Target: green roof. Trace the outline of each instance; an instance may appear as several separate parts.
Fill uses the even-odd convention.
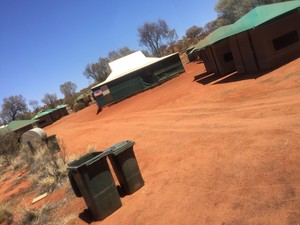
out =
[[[67,107],[67,105],[65,104],[61,104],[63,105],[59,105],[54,109],[59,109]]]
[[[228,33],[228,31],[232,25],[228,25],[220,27],[213,32],[208,35],[207,37],[199,42],[198,42],[193,51],[196,49],[200,49],[210,45],[219,41],[225,38],[225,37]]]
[[[4,134],[19,130],[20,129],[29,125],[33,124],[37,122],[37,120],[14,120],[16,121],[12,121],[5,127],[0,129],[0,134]]]
[[[267,5],[259,6],[255,8],[246,14],[241,18],[233,24],[221,27],[216,30],[209,35],[205,38],[197,43],[193,51],[197,49],[201,49],[233,35],[252,29],[265,23],[279,16],[289,12],[300,7],[300,0],[290,1],[272,4]]]
[[[54,109],[46,109],[48,110],[38,112],[32,119],[37,119],[54,111],[56,110]]]

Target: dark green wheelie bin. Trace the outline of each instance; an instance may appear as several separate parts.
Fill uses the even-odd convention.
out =
[[[135,155],[133,149],[134,142],[129,140],[123,141],[112,146],[104,152],[109,152],[109,158],[112,165],[121,187],[122,193],[129,195],[133,193],[139,189],[144,185],[144,181],[141,174]]]
[[[105,152],[93,152],[83,156],[79,159],[72,162],[68,165],[68,174],[70,181],[72,187],[76,196],[78,197],[82,196],[88,208],[95,220],[102,220],[114,212],[122,206],[121,200],[109,167],[106,159],[107,153]]]

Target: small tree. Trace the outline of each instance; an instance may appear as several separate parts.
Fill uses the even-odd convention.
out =
[[[203,32],[203,28],[201,27],[195,26],[195,25],[186,30],[185,34],[186,38],[195,39],[197,39]]]
[[[128,55],[136,51],[130,49],[126,46],[122,48],[121,48],[118,50],[119,52],[120,57],[123,57]]]
[[[41,100],[47,107],[51,108],[55,108],[57,104],[58,100],[57,95],[55,94],[51,94],[47,93],[43,96],[45,97]]]
[[[175,37],[174,34],[174,30],[170,30],[167,24],[164,20],[160,19],[156,22],[150,22],[152,23],[147,22],[143,25],[138,28],[138,33],[140,45],[145,46],[151,51],[154,56],[160,57],[164,55],[165,50],[168,46],[168,42]]]
[[[29,100],[29,104],[32,108],[33,112],[36,112],[34,113],[38,112],[40,105],[39,107],[39,102],[36,100]]]
[[[131,50],[127,47],[126,46],[122,48],[121,48],[117,51],[112,51],[108,53],[108,57],[109,61],[113,61],[128,55],[136,51]]]
[[[115,51],[111,51],[108,53],[108,57],[110,61],[112,61],[116,60],[120,58],[120,56],[118,52],[114,50]]]
[[[105,58],[99,58],[98,62],[90,64],[87,65],[83,73],[84,75],[87,79],[91,79],[98,83],[100,83],[106,79],[110,73],[111,72],[110,68],[108,64],[109,63],[109,59]]]
[[[207,23],[204,27],[204,31],[203,31],[205,36],[206,36],[210,33],[217,29],[219,27],[220,27],[221,22],[222,24],[221,19],[217,19],[215,20],[214,20],[210,22]]]
[[[74,102],[76,98],[76,93],[77,85],[74,83],[70,81],[68,81],[61,85],[60,86],[60,90],[61,92],[64,96],[64,103],[65,103],[71,106],[71,108],[73,108]]]
[[[177,33],[175,29],[173,29],[169,31],[168,41],[167,42],[169,47],[171,48],[173,54],[175,51],[175,45],[178,39],[178,37]]]
[[[26,112],[27,112],[28,108],[27,109],[26,99],[21,95],[17,95],[15,96],[11,96],[7,98],[4,98],[3,101],[1,115],[3,122],[7,123],[13,120],[14,120],[20,115]]]
[[[62,94],[66,97],[67,96],[74,96],[76,93],[77,85],[74,83],[70,81],[66,82],[64,84],[60,85],[60,90]]]

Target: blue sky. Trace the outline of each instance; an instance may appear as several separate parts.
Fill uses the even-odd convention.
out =
[[[185,31],[192,25],[203,26],[208,22],[216,18],[216,13],[213,8],[218,0],[191,0],[187,1],[177,0],[161,0],[143,1],[131,0],[123,1],[83,0],[0,0],[0,100],[1,104],[4,97],[21,94],[28,100],[41,100],[45,93],[56,94],[61,97],[59,86],[65,82],[72,81],[78,86],[78,91],[92,83],[84,77],[82,73],[86,65],[97,61],[98,57],[107,57],[108,52],[119,49],[126,46],[134,50],[142,49],[138,42],[137,28],[145,22],[156,22],[159,18],[165,20],[170,28],[175,28],[180,38],[184,35]]]

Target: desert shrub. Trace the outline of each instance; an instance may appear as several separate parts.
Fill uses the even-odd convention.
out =
[[[9,222],[7,223],[10,224],[11,224],[13,219],[12,213],[10,213],[4,205],[0,205],[0,224],[4,222],[5,221]]]
[[[79,102],[75,103],[73,110],[75,112],[76,112],[85,108],[87,106],[82,102]]]
[[[32,209],[28,207],[22,208],[19,209],[21,216],[20,220],[18,224],[25,225],[37,225],[44,224],[59,225],[72,224],[74,223],[69,223],[76,220],[78,216],[77,214],[65,215],[67,216],[61,217],[55,217],[55,212],[58,208],[62,207],[65,202],[66,201],[59,201],[54,203],[49,203],[38,209]]]
[[[11,161],[18,155],[20,147],[18,140],[19,136],[16,134],[12,132],[7,134],[2,134],[0,137],[0,155],[7,165],[11,165]]]
[[[98,151],[96,147],[97,146],[89,145],[87,148],[87,153],[91,153],[97,151]]]
[[[20,224],[25,225],[30,225],[49,224],[49,221],[50,223],[52,219],[50,215],[52,210],[53,210],[53,206],[51,204],[47,205],[46,205],[39,209],[31,209],[27,207],[21,209],[21,219]]]
[[[35,143],[33,152],[27,145],[23,145],[18,155],[11,162],[13,170],[21,169],[25,169],[29,171],[29,176],[34,186],[38,188],[40,192],[49,192],[53,191],[56,187],[60,186],[67,178],[67,160],[65,150],[65,145],[62,140],[58,139],[58,143],[60,147],[60,152],[54,154],[45,143]]]
[[[34,185],[35,183],[39,188],[41,193],[44,192],[49,192],[53,191],[56,187],[60,186],[66,179],[67,175],[67,163],[65,155],[63,150],[57,154],[53,154],[46,146],[42,146],[32,155],[31,162],[29,166],[30,176]]]
[[[0,157],[0,176],[6,172],[5,169],[6,166],[5,165],[6,163],[2,157]]]

